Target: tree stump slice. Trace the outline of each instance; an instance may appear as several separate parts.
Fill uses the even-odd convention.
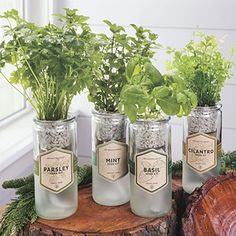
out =
[[[173,201],[173,209],[168,215],[158,218],[145,218],[139,217],[131,213],[129,203],[116,207],[103,206],[96,204],[92,199],[91,192],[91,186],[80,189],[79,192],[79,197],[78,201],[79,205],[77,212],[71,217],[61,220],[51,221],[42,219],[38,219],[35,223],[28,226],[25,229],[21,234],[21,236],[67,236],[75,235],[80,236],[99,236],[103,235],[116,236],[156,236],[161,235],[170,236],[176,236],[176,212],[175,201]],[[173,192],[179,190],[180,186],[180,182],[173,181]]]
[[[188,200],[188,204],[185,215],[182,221],[183,227],[182,232],[184,236],[236,236],[236,172],[232,172],[219,176],[210,178],[212,179],[207,180],[205,184],[191,195]]]

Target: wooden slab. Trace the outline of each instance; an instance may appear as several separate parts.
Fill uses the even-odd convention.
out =
[[[195,235],[200,236],[236,236],[236,172],[232,172],[225,175],[214,177],[210,179],[199,189],[192,194],[189,198],[185,216],[183,219],[183,235],[187,236],[191,236]]]
[[[79,197],[78,201],[79,205],[77,212],[72,216],[66,219],[62,220],[53,221],[38,219],[37,222],[27,227],[21,235],[38,236],[52,236],[76,235],[80,236],[109,235],[120,235],[124,236],[127,235],[144,236],[148,235],[152,236],[161,235],[175,235],[176,225],[176,210],[174,206],[173,209],[169,214],[163,217],[154,219],[155,218],[145,218],[139,217],[131,213],[129,203],[116,207],[102,206],[97,204],[92,200],[91,193],[91,187],[87,187],[79,190]],[[181,186],[181,182],[179,180],[174,182],[173,187],[174,191],[178,190]]]
[[[5,211],[7,206],[1,206],[0,209],[0,220],[1,220],[3,215]]]

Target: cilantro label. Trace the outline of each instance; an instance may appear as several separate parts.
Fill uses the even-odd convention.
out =
[[[67,188],[73,183],[74,179],[73,175],[74,171],[73,160],[73,152],[62,149],[59,149],[55,148],[51,150],[40,155],[39,156],[39,172],[40,184],[46,189],[54,193],[59,193],[63,191]]]
[[[168,158],[165,154],[158,152],[153,149],[151,149],[137,154],[136,157],[136,184],[140,187],[149,192],[152,193],[156,192],[160,190],[168,184]]]
[[[218,154],[217,145],[217,138],[203,133],[198,133],[188,136],[186,142],[186,162],[189,167],[195,171],[201,173],[203,173],[210,170],[216,166],[217,164],[217,152]]]
[[[106,143],[97,146],[96,154],[97,158],[98,171],[99,175],[108,180],[113,182],[124,176],[128,173],[127,149],[127,144],[119,142],[113,140]]]

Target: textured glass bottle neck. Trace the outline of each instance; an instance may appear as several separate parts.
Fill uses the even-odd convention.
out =
[[[126,138],[126,130],[127,118],[125,115],[118,113],[100,112],[94,111],[93,114],[93,132],[94,136],[98,142],[106,142],[111,140],[124,141]]]
[[[44,127],[42,126],[46,126],[53,125],[54,127],[58,126],[67,125],[71,123],[75,122],[75,117],[73,116],[69,118],[64,120],[49,121],[45,120],[39,120],[35,118],[34,120],[33,120],[35,124]]]
[[[155,119],[146,120],[144,119],[138,119],[135,123],[131,123],[131,125],[133,128],[140,127],[146,125],[147,125],[154,128],[157,127],[158,127],[168,124],[170,120],[170,117],[169,117],[165,119],[159,119],[161,120]]]
[[[51,121],[43,121],[35,119],[34,120],[34,130],[35,150],[37,149],[37,145],[39,146],[40,152],[44,151],[48,151],[54,148],[60,148],[65,149],[74,150],[75,145],[76,133],[76,127],[75,117],[71,117],[71,118],[65,120]]]
[[[222,116],[221,105],[217,105],[219,106],[205,107],[198,107],[194,109],[193,109],[189,116],[186,118],[187,122],[185,126],[187,125],[188,129],[188,133],[192,134],[193,133],[201,132],[206,133],[213,133],[220,128],[221,130],[221,124]]]
[[[164,146],[166,141],[166,137],[169,133],[169,122],[170,118],[163,120],[139,120],[136,122],[132,124],[130,124],[130,133],[132,141],[137,148],[142,149],[159,148]]]
[[[216,112],[221,111],[222,105],[221,104],[214,106],[198,107],[194,108],[191,112],[190,115],[193,114],[208,114]]]

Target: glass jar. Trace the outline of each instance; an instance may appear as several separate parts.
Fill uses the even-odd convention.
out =
[[[93,112],[92,125],[92,176],[93,174],[92,182],[92,195],[95,202],[102,205],[115,206],[123,204],[129,201],[129,186],[128,163],[128,147],[126,143],[127,120],[126,116],[118,113],[98,112]]]
[[[188,193],[192,193],[196,188],[201,186],[209,177],[218,175],[219,173],[221,163],[220,159],[221,153],[222,127],[222,116],[221,105],[217,106],[207,107],[198,107],[192,110],[189,116],[184,118],[184,126],[183,149],[183,186],[184,190]]]
[[[77,177],[77,125],[74,117],[66,120],[52,121],[43,121],[35,119],[34,122],[34,168],[35,190],[35,199],[36,211],[39,217],[52,220],[65,218],[73,214],[77,210],[78,200]]]
[[[143,217],[158,217],[166,214],[172,209],[172,197],[171,174],[171,129],[169,123],[169,118],[161,120],[139,120],[135,123],[129,125],[129,140],[130,154],[129,152],[130,176],[131,196],[130,203],[132,212],[137,215]]]

